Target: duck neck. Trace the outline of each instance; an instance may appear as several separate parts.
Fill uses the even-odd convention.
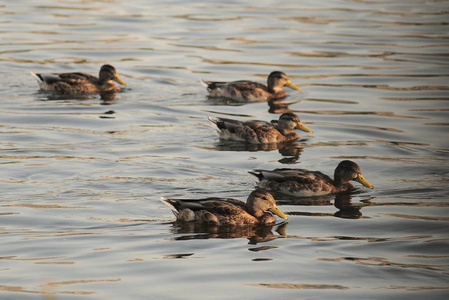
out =
[[[98,83],[101,85],[107,84],[111,84],[112,82],[113,81],[109,79],[105,79],[100,77],[98,80]]]
[[[269,225],[275,223],[275,217],[271,214],[265,211],[259,219],[259,224],[264,225]]]
[[[258,219],[262,217],[264,213],[263,211],[257,210],[257,211],[250,207],[247,207],[247,209],[248,213],[249,213]]]
[[[275,86],[277,87],[270,85],[268,85],[267,89],[269,93],[274,94],[276,94],[284,92],[282,88],[283,87]]]
[[[287,96],[287,92],[286,92],[281,89],[280,90],[276,92],[276,91],[273,93],[270,92],[272,96],[271,99],[272,100],[277,100],[285,98]]]
[[[352,188],[352,184],[348,181],[344,181],[339,177],[335,177],[334,181],[333,179],[334,186],[335,186],[337,190],[347,190],[351,188]]]
[[[299,135],[297,133],[288,131],[286,132],[282,132],[280,131],[283,136],[285,137],[285,141],[293,141],[299,138]]]
[[[334,182],[334,186],[339,187],[343,184],[343,182],[340,176],[335,175],[334,177],[333,184]]]

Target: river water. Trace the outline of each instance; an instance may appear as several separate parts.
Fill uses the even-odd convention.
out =
[[[14,1],[0,0],[0,93],[0,299],[446,299],[449,295],[449,141],[448,137],[449,85],[449,1],[229,1],[74,1]],[[356,183],[357,192],[349,197],[278,198],[278,205],[289,217],[288,223],[257,229],[205,228],[175,224],[173,214],[158,198],[222,196],[245,200],[256,185],[248,170],[287,167],[320,170],[330,175],[343,158],[356,161],[375,189],[369,190]],[[314,133],[302,133],[299,141],[288,147],[253,147],[221,141],[207,116],[271,120],[288,110],[295,112]],[[105,62],[114,65],[128,88],[108,98],[95,95],[62,97],[40,92],[29,71],[42,72],[86,71],[95,74]],[[240,104],[220,99],[209,99],[199,80],[224,80],[250,79],[264,82],[272,70],[283,70],[302,91],[291,91],[281,107],[270,107],[265,103]]]

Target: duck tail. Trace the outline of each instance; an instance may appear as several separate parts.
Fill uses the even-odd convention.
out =
[[[31,75],[36,79],[39,84],[40,84],[44,81],[40,74],[37,74],[32,71],[30,71]]]
[[[163,197],[161,197],[160,200],[172,210],[173,214],[177,217],[178,215],[178,211],[174,205],[177,202],[170,199]]]
[[[218,132],[220,132],[224,130],[231,130],[225,121],[221,119],[216,118],[208,117],[209,121],[215,125],[217,126]]]
[[[248,171],[248,173],[258,178],[259,181],[261,181],[264,177],[262,173],[263,172],[258,171],[260,170],[256,170],[254,171]]]
[[[200,81],[201,85],[207,88],[209,88],[210,82],[206,81],[202,79]]]
[[[220,120],[215,118],[209,117],[208,116],[208,120],[212,123],[216,125],[219,124],[217,123],[221,121]]]

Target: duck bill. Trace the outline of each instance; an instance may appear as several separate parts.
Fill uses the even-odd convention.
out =
[[[297,127],[296,125],[296,129],[300,129],[301,130],[309,133],[313,133],[313,131],[307,127],[301,122],[298,122]]]
[[[284,219],[288,219],[288,218],[276,205],[274,206],[270,209],[268,210],[272,213]]]
[[[289,80],[286,84],[285,86],[286,86],[292,89],[300,91],[300,88],[295,85]]]
[[[126,86],[126,84],[123,80],[122,81],[117,74],[114,75],[114,79],[112,79],[124,86]]]
[[[358,174],[357,178],[353,179],[356,181],[360,183],[364,186],[368,188],[373,189],[373,185],[364,178],[362,174]]]

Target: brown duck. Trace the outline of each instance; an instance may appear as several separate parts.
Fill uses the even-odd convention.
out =
[[[42,91],[49,91],[60,94],[76,94],[99,93],[108,93],[122,90],[111,81],[115,81],[126,87],[126,83],[120,79],[114,67],[110,65],[103,65],[100,70],[98,78],[88,74],[78,72],[68,73],[38,74],[31,72],[38,82],[38,83]]]
[[[349,160],[345,160],[340,162],[335,170],[333,179],[319,171],[311,171],[304,169],[292,169],[282,168],[271,171],[265,170],[257,170],[249,173],[255,176],[259,179],[258,186],[272,192],[276,192],[299,197],[303,197],[318,196],[352,190],[353,186],[349,181],[354,180],[369,188],[373,188],[372,184],[367,181],[362,175],[359,166],[354,162]]]
[[[299,129],[312,134],[312,130],[303,125],[298,116],[293,113],[284,113],[279,117],[279,121],[275,122],[275,121],[270,122],[257,120],[245,121],[246,122],[224,118],[208,118],[211,122],[217,126],[219,133],[221,139],[241,141],[252,144],[266,144],[293,141],[299,138],[298,134],[294,132],[295,129]]]
[[[161,201],[171,208],[178,222],[194,222],[212,225],[227,225],[231,226],[250,225],[267,225],[274,224],[275,220],[272,213],[284,219],[288,219],[286,215],[277,207],[274,199],[270,193],[265,190],[257,189],[249,195],[246,203],[237,199],[212,197],[201,199],[173,199],[161,198]]]
[[[285,86],[299,91],[301,89],[293,84],[289,79],[285,73],[278,71],[274,71],[268,76],[267,85],[257,82],[244,80],[229,82],[221,82],[207,81],[201,80],[202,84],[206,87],[211,97],[220,97],[229,98],[235,101],[242,102],[261,102],[286,98],[287,94],[282,88]]]

